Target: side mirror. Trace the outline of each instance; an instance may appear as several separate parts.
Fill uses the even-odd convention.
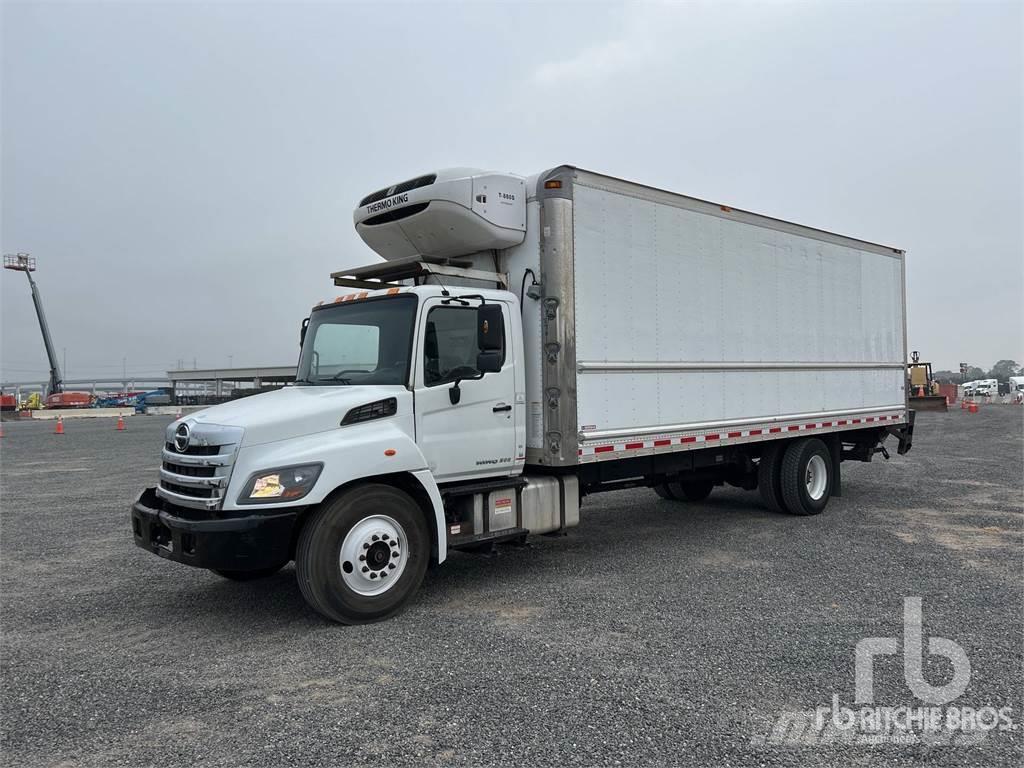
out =
[[[504,321],[500,304],[483,304],[477,308],[477,331],[478,349],[482,352],[500,352],[503,346],[504,334]]]
[[[482,351],[477,356],[476,368],[482,374],[500,372],[502,365],[502,356],[500,351]]]
[[[300,348],[304,342],[304,341],[309,323],[310,319],[311,318],[307,317],[302,322],[300,330]]]

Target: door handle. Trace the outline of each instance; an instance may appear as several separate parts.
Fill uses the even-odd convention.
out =
[[[512,406],[508,404],[500,404],[492,407],[492,412],[507,412],[512,410]]]

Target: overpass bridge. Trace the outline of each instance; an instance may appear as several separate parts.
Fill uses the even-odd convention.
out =
[[[266,387],[278,387],[295,380],[296,366],[266,366],[168,370],[165,377],[115,377],[107,376],[64,379],[65,389],[90,391],[94,394],[114,392],[156,389],[160,388],[169,389],[174,397],[227,397],[235,390],[258,389]],[[21,399],[23,393],[44,392],[48,383],[47,379],[40,378],[0,382],[0,388],[5,393],[14,393]]]

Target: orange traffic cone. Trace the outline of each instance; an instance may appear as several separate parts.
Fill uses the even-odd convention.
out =
[[[968,412],[972,414],[977,413],[979,411],[977,403],[972,400],[968,407]]]
[[[57,422],[55,428],[54,434],[62,435],[65,433],[64,430],[63,420],[62,416],[58,416]]]
[[[117,424],[117,431],[125,431],[125,425],[124,421],[123,416],[119,414]]]
[[[967,407],[967,402],[966,398],[962,398],[964,399],[961,399],[961,409],[966,411]]]

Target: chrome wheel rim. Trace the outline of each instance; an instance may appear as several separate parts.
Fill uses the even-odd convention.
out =
[[[344,583],[356,593],[365,596],[377,596],[391,589],[403,573],[408,560],[408,540],[402,526],[393,518],[383,515],[372,515],[361,520],[353,526],[343,540],[339,557],[339,566]]]
[[[805,483],[808,496],[815,501],[819,500],[824,496],[828,481],[826,464],[823,458],[819,455],[813,455],[807,463],[805,479]]]

